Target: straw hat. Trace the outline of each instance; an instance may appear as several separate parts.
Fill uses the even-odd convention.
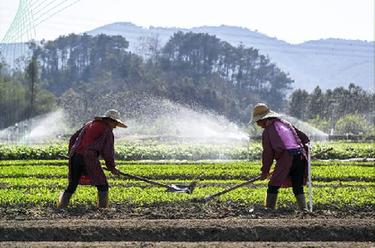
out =
[[[277,113],[269,109],[269,108],[266,104],[262,103],[259,103],[255,105],[253,109],[252,122],[254,122],[265,119],[275,117],[279,117],[281,116]]]
[[[120,116],[119,111],[115,110],[116,109],[111,109],[107,111],[106,111],[104,115],[105,116],[101,116],[95,117],[95,120],[102,120],[106,118],[108,118],[116,122],[118,127],[128,128],[127,127],[127,125],[120,120]]]

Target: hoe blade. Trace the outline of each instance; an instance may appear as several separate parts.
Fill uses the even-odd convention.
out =
[[[188,185],[184,185],[172,184],[168,186],[167,192],[178,193],[185,193],[192,194],[196,186],[196,182],[193,182]]]

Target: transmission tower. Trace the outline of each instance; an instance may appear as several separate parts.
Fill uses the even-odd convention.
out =
[[[20,0],[16,14],[3,38],[1,39],[0,46],[0,55],[11,67],[15,65],[16,59],[24,55],[30,57],[31,55],[28,50],[27,43],[35,39],[37,30],[37,26],[44,22],[55,15],[79,1],[80,0]]]

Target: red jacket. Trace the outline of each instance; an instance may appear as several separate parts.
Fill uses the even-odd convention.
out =
[[[114,137],[112,128],[103,121],[99,120],[95,120],[87,123],[70,138],[69,145],[69,172],[68,177],[71,181],[71,159],[74,153],[78,153],[82,155],[85,162],[87,174],[91,181],[91,185],[101,185],[108,184],[107,180],[100,163],[99,156],[101,156],[105,161],[106,167],[111,170],[111,169],[115,168],[114,155]]]

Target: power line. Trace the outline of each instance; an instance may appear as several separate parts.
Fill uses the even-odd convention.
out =
[[[19,3],[16,14],[2,40],[0,44],[0,52],[3,57],[11,57],[11,63],[14,65],[17,55],[24,54],[27,48],[25,43],[36,38],[36,27],[40,24],[45,21],[67,8],[78,2],[80,0],[52,0],[48,1],[42,0],[20,0]]]

